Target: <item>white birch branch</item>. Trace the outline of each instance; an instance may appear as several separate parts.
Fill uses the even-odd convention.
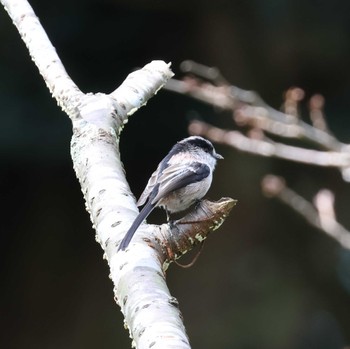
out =
[[[96,239],[101,245],[110,268],[110,276],[114,284],[115,299],[120,306],[134,346],[141,349],[146,348],[186,348],[190,347],[176,299],[171,296],[165,281],[165,270],[171,261],[183,254],[220,225],[234,204],[233,199],[226,199],[220,202],[202,206],[207,209],[197,209],[192,214],[192,222],[180,228],[170,228],[167,224],[160,227],[142,224],[126,252],[117,253],[117,246],[138,213],[134,198],[126,180],[119,152],[119,134],[130,115],[147,102],[167,81],[173,75],[168,64],[161,61],[155,61],[128,76],[121,86],[110,94],[96,93],[83,94],[70,78],[34,12],[26,0],[1,0],[17,28],[44,80],[57,102],[73,121],[73,135],[71,143],[71,151],[74,168],[86,201],[86,206],[96,231]],[[176,238],[172,233],[177,229]],[[185,238],[190,243],[182,243]]]
[[[71,118],[75,114],[74,109],[78,100],[82,97],[82,93],[68,75],[55,49],[52,45],[45,31],[41,25],[38,18],[35,14],[32,8],[28,2],[23,0],[1,0],[1,2],[11,18],[27,48],[28,48],[30,56],[38,68],[47,86],[61,108],[68,113]]]

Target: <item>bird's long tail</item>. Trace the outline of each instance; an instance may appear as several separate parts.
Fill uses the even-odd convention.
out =
[[[129,229],[120,244],[118,250],[125,250],[128,246],[132,238],[139,226],[148,216],[151,213],[155,206],[156,205],[152,203],[150,199],[142,209]]]

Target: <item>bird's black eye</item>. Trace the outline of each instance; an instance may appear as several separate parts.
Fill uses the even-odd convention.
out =
[[[213,147],[208,144],[208,145],[203,148],[206,153],[212,154],[213,152]]]

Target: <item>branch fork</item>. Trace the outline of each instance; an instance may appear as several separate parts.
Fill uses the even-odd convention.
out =
[[[157,246],[155,237],[159,231],[171,242],[180,239],[181,243],[165,243],[172,248],[177,248],[173,254],[182,254],[191,247],[192,243],[185,244],[186,237],[196,240],[205,238],[208,233],[219,226],[233,206],[231,198],[217,204],[202,204],[210,209],[197,210],[193,215],[194,220],[205,215],[209,220],[198,223],[201,228],[184,225],[176,231],[177,239],[170,239],[171,232],[167,229],[144,224],[140,226],[130,249],[118,252],[118,245],[131,223],[138,213],[134,197],[127,183],[119,151],[119,135],[129,116],[142,106],[163,87],[173,74],[170,69],[170,65],[162,61],[154,61],[129,75],[123,83],[110,94],[98,93],[83,93],[68,75],[56,52],[29,3],[25,0],[0,0],[12,19],[28,49],[31,57],[56,101],[72,120],[73,128],[71,151],[74,169],[79,180],[93,226],[96,230],[96,239],[104,250],[104,256],[110,267],[110,277],[113,281],[115,298],[125,317],[125,324],[129,328],[134,347],[141,348],[178,348],[190,348],[177,301],[171,296],[166,284],[164,274],[170,255],[162,248],[150,248],[141,238],[153,240],[153,246]]]

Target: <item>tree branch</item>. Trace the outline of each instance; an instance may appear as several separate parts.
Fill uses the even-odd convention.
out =
[[[223,198],[216,202],[212,202],[207,200],[202,200],[198,206],[184,217],[170,225],[170,230],[168,225],[161,225],[161,241],[159,245],[163,248],[162,254],[165,258],[164,263],[168,264],[184,255],[196,245],[203,242],[208,236],[212,232],[219,228],[234,206],[236,205],[237,201],[230,198]]]
[[[245,152],[266,157],[274,157],[317,166],[343,168],[344,167],[350,166],[350,154],[346,153],[333,152],[329,151],[320,151],[292,146],[270,140],[249,138],[238,131],[227,131],[198,120],[195,120],[189,124],[189,133],[199,135],[209,138],[214,142],[224,144]]]
[[[1,0],[17,28],[42,76],[56,101],[69,116],[73,124],[73,135],[71,143],[71,152],[74,168],[80,184],[93,225],[96,230],[96,239],[104,250],[104,255],[110,267],[110,276],[114,284],[115,299],[121,308],[134,345],[138,348],[190,348],[176,299],[171,296],[166,284],[164,272],[170,261],[168,249],[166,253],[163,249],[149,247],[172,245],[173,240],[168,226],[161,228],[144,224],[139,229],[130,247],[124,252],[117,253],[119,243],[138,213],[134,198],[126,180],[119,152],[119,135],[129,116],[146,103],[173,75],[168,64],[161,61],[154,61],[128,76],[121,86],[110,94],[96,93],[83,94],[67,74],[55,50],[29,4],[24,0]],[[194,237],[203,238],[222,223],[233,205],[231,200],[227,200],[216,205],[207,204],[213,211],[205,212],[206,220],[197,222],[204,214],[197,211],[192,215],[197,224],[195,229],[192,224],[186,228],[180,227],[181,221],[172,229],[178,229],[179,239],[184,233],[183,242],[188,238],[187,251],[195,244]],[[175,257],[179,252],[185,253],[181,243],[172,253]],[[198,233],[193,235],[196,228]]]
[[[79,99],[82,98],[82,93],[68,75],[55,49],[51,43],[37,16],[28,2],[23,0],[1,0],[1,2],[11,18],[27,48],[28,48],[30,56],[36,65],[52,95],[63,110],[67,112],[70,117],[73,117],[75,113],[74,109]]]
[[[324,103],[324,98],[317,94],[311,97],[308,104],[309,114],[312,126],[301,120],[299,111],[301,102],[306,94],[299,88],[291,88],[286,91],[282,111],[277,110],[268,105],[256,92],[245,90],[229,84],[216,68],[207,67],[192,61],[186,61],[180,66],[187,75],[181,80],[171,79],[165,87],[169,91],[189,96],[217,108],[230,111],[238,130],[225,130],[199,120],[192,121],[189,126],[189,133],[204,136],[214,142],[224,144],[241,151],[265,157],[272,157],[312,165],[337,168],[342,174],[344,181],[350,182],[350,145],[341,142],[333,136],[328,128],[323,111]],[[347,230],[336,221],[334,212],[330,214],[330,195],[320,190],[315,207],[299,195],[286,186],[283,180],[274,176],[268,176],[263,181],[263,190],[267,195],[276,197],[307,219],[309,223],[336,239],[343,247],[350,248],[350,235]],[[289,145],[281,142],[290,139],[307,141],[324,150],[310,149],[303,144],[299,146]],[[281,140],[276,141],[266,137],[265,132]],[[326,215],[324,207],[328,207]]]
[[[253,123],[264,120],[266,124],[264,129],[270,133],[285,137],[281,132],[281,126],[286,127],[291,126],[294,131],[289,137],[304,139],[328,150],[337,151],[343,150],[345,144],[341,143],[332,135],[326,131],[312,126],[299,119],[296,115],[285,113],[275,109],[270,106],[255,92],[242,89],[227,83],[225,79],[221,77],[219,81],[225,81],[225,83],[216,86],[211,83],[204,82],[192,76],[186,76],[182,81],[173,79],[172,78],[164,88],[170,91],[186,95],[221,109],[228,110],[238,114],[235,119],[239,121],[244,119]],[[192,62],[193,66],[191,71],[190,67],[186,69],[186,73],[200,74],[206,78],[209,78],[210,74],[204,74],[205,66],[197,67],[197,63]],[[207,70],[215,69],[206,66]]]
[[[272,175],[267,175],[262,182],[262,189],[266,196],[276,198],[291,208],[307,220],[310,224],[334,239],[344,248],[350,249],[350,232],[335,220],[334,207],[333,208],[334,199],[333,194],[329,191],[321,190],[315,197],[316,208],[309,202],[301,196],[291,189],[287,187],[285,181],[280,177]]]

